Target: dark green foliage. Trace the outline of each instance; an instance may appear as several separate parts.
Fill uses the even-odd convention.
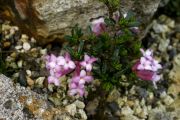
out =
[[[72,35],[64,37],[69,41],[69,44],[65,46],[65,48],[73,57],[73,59],[77,60],[82,60],[83,58],[84,53],[86,53],[90,55],[98,58],[98,60],[95,64],[95,68],[93,72],[94,73],[94,77],[100,79],[102,82],[102,86],[107,90],[111,90],[114,86],[119,87],[117,86],[122,86],[122,76],[126,76],[127,77],[129,81],[128,82],[129,85],[133,85],[136,81],[136,76],[132,73],[131,69],[134,63],[133,60],[137,59],[139,56],[139,50],[141,46],[141,42],[137,40],[137,35],[133,33],[130,29],[130,27],[134,27],[138,24],[139,24],[134,17],[132,13],[129,13],[127,17],[128,18],[122,18],[116,23],[113,19],[109,18],[106,18],[105,20],[107,27],[107,28],[106,32],[105,32],[99,36],[95,36],[92,32],[90,34],[86,35],[85,40],[82,40],[82,36],[80,28],[79,29],[77,25],[73,30]]]
[[[163,7],[160,7],[158,10],[157,14],[159,17],[159,14],[165,14],[171,17],[180,17],[180,6],[179,8],[180,4],[180,0],[169,0],[169,2],[167,3],[168,4]]]

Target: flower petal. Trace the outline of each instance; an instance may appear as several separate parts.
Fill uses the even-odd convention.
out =
[[[86,76],[86,74],[85,70],[81,70],[80,75],[80,77],[82,77]]]
[[[142,71],[136,71],[137,76],[143,80],[150,80],[151,81],[154,74],[154,72],[145,70],[140,70]]]
[[[59,56],[57,59],[57,64],[60,65],[64,65],[65,63],[66,62],[64,57],[63,56]]]
[[[77,93],[77,89],[72,89],[69,91],[69,95],[73,96]]]
[[[67,51],[65,54],[65,57],[64,57],[66,61],[67,61],[71,60],[70,55]]]
[[[76,66],[74,62],[73,61],[69,61],[68,66],[70,67],[68,68],[74,69]]]
[[[87,62],[86,61],[82,61],[81,63],[80,61],[80,65],[84,67],[86,67]]]
[[[78,92],[81,97],[84,95],[84,89],[78,89]]]
[[[99,59],[93,57],[91,59],[90,57],[89,63],[91,63],[91,64]]]
[[[55,86],[59,86],[60,84],[60,80],[59,79],[55,79],[54,82]]]
[[[54,77],[53,76],[49,76],[48,78],[48,82],[49,84],[54,83]]]
[[[78,83],[80,79],[80,77],[78,76],[76,76],[72,78],[72,81]]]
[[[79,84],[85,84],[86,81],[84,79],[80,79],[79,82]]]
[[[89,56],[86,54],[85,53],[84,60],[85,61],[89,61],[90,60],[90,56]]]
[[[70,84],[70,89],[74,89],[78,87],[77,86],[76,83],[72,82]]]
[[[87,64],[86,66],[86,70],[89,71],[93,70],[92,69],[92,64]]]
[[[93,78],[92,76],[86,76],[85,75],[84,80],[89,83],[90,82],[94,79]]]

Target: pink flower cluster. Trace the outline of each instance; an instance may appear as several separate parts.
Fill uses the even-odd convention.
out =
[[[145,51],[142,49],[139,50],[141,51],[143,55],[136,63],[133,67],[132,69],[136,74],[137,76],[143,80],[148,80],[152,81],[156,89],[156,82],[160,80],[160,75],[157,74],[157,71],[160,69],[162,69],[162,67],[158,62],[158,61],[153,58],[153,54],[152,50],[149,49]]]
[[[60,77],[69,73],[73,71],[74,71],[74,74],[70,82],[69,87],[69,94],[72,95],[78,94],[81,96],[83,96],[85,91],[85,83],[88,83],[92,81],[93,79],[93,78],[90,74],[93,65],[92,65],[97,59],[93,57],[91,57],[87,55],[84,56],[84,60],[80,62],[78,61],[75,62],[71,60],[69,53],[65,53],[65,56],[60,56],[56,57],[55,55],[51,54],[52,55],[47,55],[45,59],[46,59],[46,67],[49,71],[50,74],[48,78],[48,83],[50,84],[52,83],[57,86],[60,86]]]
[[[90,83],[93,79],[92,75],[91,77],[92,64],[96,61],[97,61],[97,58],[91,57],[87,55],[85,55],[84,58],[84,60],[80,62],[78,62],[76,63],[76,67],[74,75],[71,80],[69,87],[70,88],[69,93],[71,95],[80,94],[78,95],[83,96],[85,91],[85,85],[86,83]]]
[[[54,55],[53,54],[49,55],[46,56],[46,67],[49,71],[50,72],[50,76],[48,77],[48,81],[49,85],[50,83],[54,83],[57,87],[58,86],[60,85],[60,81],[59,78],[64,75],[70,73],[74,68],[75,70],[76,65],[75,64],[71,59],[69,53],[66,53],[65,56],[59,56],[57,57]]]

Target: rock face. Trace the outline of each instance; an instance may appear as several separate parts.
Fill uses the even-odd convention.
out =
[[[13,84],[12,80],[1,74],[0,75],[0,119],[14,120],[18,119],[19,120],[31,120],[29,119],[38,120],[79,120],[81,117],[81,120],[86,120],[87,118],[86,114],[84,110],[85,104],[82,102],[78,100],[63,107],[56,107],[48,102],[47,94],[38,94],[30,90],[30,88],[26,88],[21,86],[17,84]],[[78,114],[78,119],[76,115],[76,114]]]
[[[64,34],[68,34],[73,26],[78,23],[82,28],[86,28],[92,18],[96,18],[102,16],[104,16],[108,14],[108,9],[104,3],[100,2],[97,0],[64,0],[13,0],[15,1],[0,0],[0,4],[1,4],[0,8],[1,12],[0,16],[4,18],[8,18],[12,20],[26,32],[32,35],[37,39],[44,39],[39,42],[41,43],[45,43],[49,41],[53,40],[57,38],[62,38]],[[147,21],[154,13],[156,11],[159,4],[160,0],[140,0],[136,1],[132,0],[121,0],[120,7],[121,11],[125,13],[130,10],[134,11],[141,22],[142,21],[143,23],[147,23]]]

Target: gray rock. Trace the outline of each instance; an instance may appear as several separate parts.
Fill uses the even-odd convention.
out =
[[[26,120],[30,118],[26,118],[23,111],[24,107],[25,104],[20,101],[20,99],[22,96],[31,97],[42,99],[45,99],[42,96],[35,93],[31,91],[24,88],[25,87],[15,86],[13,85],[12,80],[8,79],[8,78],[1,74],[0,77],[0,85],[1,83],[0,92],[0,118],[5,118],[9,120],[11,119],[15,120],[17,117],[20,120]],[[43,108],[47,108],[47,104],[42,105],[44,106],[40,106]],[[41,117],[36,115],[37,119],[40,119]]]

